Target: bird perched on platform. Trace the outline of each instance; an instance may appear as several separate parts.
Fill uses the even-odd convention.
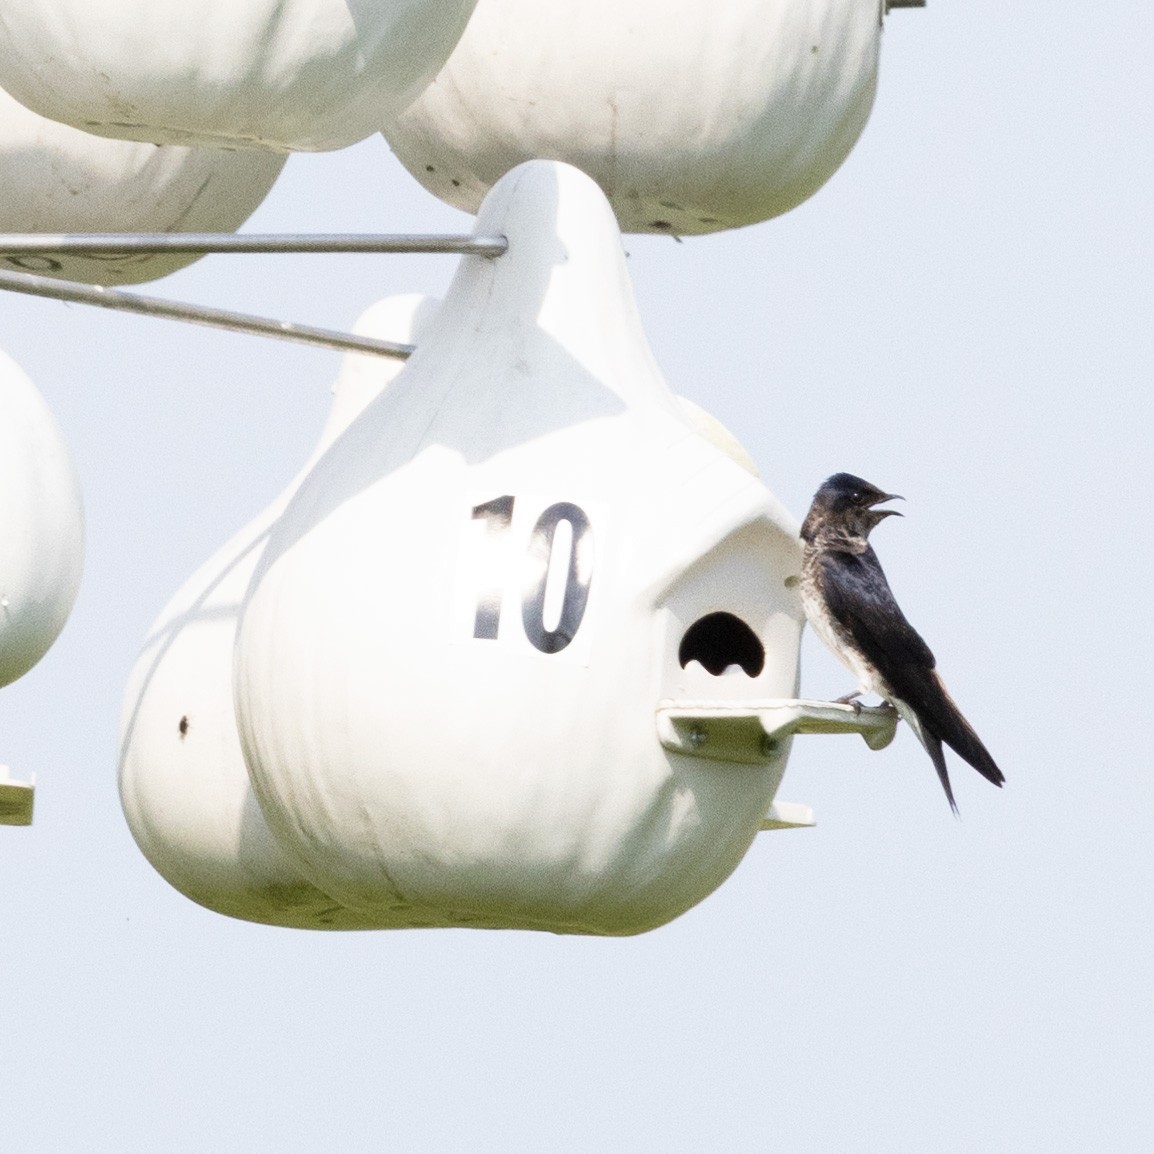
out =
[[[859,691],[842,700],[849,701],[866,692],[884,697],[910,726],[930,756],[954,814],[957,810],[942,748],[944,741],[990,782],[1001,787],[1004,777],[988,751],[952,700],[936,670],[933,653],[901,612],[868,537],[872,529],[887,516],[902,514],[875,506],[898,498],[849,473],[837,473],[826,480],[818,490],[801,529],[804,551],[801,591],[806,616],[820,638],[859,679]]]

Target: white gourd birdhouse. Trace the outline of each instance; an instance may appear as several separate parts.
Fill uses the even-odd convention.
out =
[[[29,671],[49,649],[66,622],[78,592],[83,565],[84,521],[79,484],[65,443],[52,413],[26,375],[6,354],[0,353],[0,543],[0,686],[7,685]]]
[[[312,150],[339,148],[362,139],[378,129],[382,118],[402,108],[438,70],[463,30],[475,0],[150,0],[0,0],[0,85],[37,113],[100,135],[155,143]]]
[[[267,536],[302,476],[374,396],[403,368],[403,361],[351,352],[343,360],[328,421],[310,461],[281,497],[229,541],[175,595],[151,629],[128,681],[122,715],[119,781],[123,809],[135,839],[148,860],[177,890],[210,909],[243,919],[303,928],[358,928],[359,917],[311,885],[289,861],[270,832],[252,791],[238,737],[233,704],[233,652],[239,606]],[[409,344],[435,311],[436,303],[419,295],[388,298],[369,309],[356,324],[358,334]]]
[[[544,4],[537,0],[479,0],[468,27],[445,67],[416,100],[381,126],[394,152],[426,188],[456,207],[473,212],[492,183],[517,163],[540,156],[569,162],[591,175],[607,194],[623,231],[698,234],[755,223],[783,213],[815,193],[842,163],[864,128],[875,95],[882,17],[880,0],[583,0],[578,4]]]
[[[359,415],[306,476],[269,532],[241,612],[235,665],[236,719],[256,798],[276,841],[302,877],[367,923],[382,927],[440,926],[517,927],[577,933],[631,934],[666,923],[702,899],[731,874],[761,827],[783,773],[788,741],[760,745],[720,761],[695,756],[692,744],[659,736],[658,709],[794,697],[803,614],[794,587],[800,563],[795,524],[709,419],[695,420],[669,391],[652,357],[637,315],[616,222],[606,199],[589,177],[564,164],[536,160],[513,169],[488,194],[477,231],[509,237],[505,256],[463,258],[444,302],[403,374]]]
[[[239,228],[265,197],[282,169],[285,157],[268,153],[156,145],[104,139],[39,116],[0,90],[0,232],[33,233],[232,231]],[[108,256],[13,253],[0,257],[0,267],[106,285],[138,283],[162,277],[199,259],[197,254],[123,254]]]

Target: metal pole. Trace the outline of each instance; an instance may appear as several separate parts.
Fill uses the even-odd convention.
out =
[[[0,257],[67,254],[116,255],[172,253],[278,253],[282,254],[301,253],[451,253],[495,257],[503,254],[509,246],[504,236],[443,235],[297,234],[140,233],[37,234],[0,234]]]
[[[34,275],[0,270],[0,289],[30,295],[200,324],[239,332],[271,337],[346,351],[352,351],[405,359],[414,351],[414,346],[218,309],[129,293],[104,287]]]

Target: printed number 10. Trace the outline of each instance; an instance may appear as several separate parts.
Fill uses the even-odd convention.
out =
[[[588,599],[593,563],[593,536],[588,517],[580,507],[568,502],[557,502],[543,512],[532,529],[523,562],[522,599],[522,624],[528,640],[537,650],[551,655],[569,646],[582,622]],[[479,639],[497,639],[507,574],[496,574],[493,585],[478,591],[473,636]],[[486,522],[486,538],[496,545],[511,528],[515,496],[505,495],[472,508],[472,519]],[[567,558],[562,586],[560,571],[567,537]],[[555,620],[552,628],[546,628],[547,615]]]

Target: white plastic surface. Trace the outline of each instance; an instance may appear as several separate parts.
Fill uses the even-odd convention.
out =
[[[791,699],[757,701],[746,698],[740,701],[664,701],[659,704],[656,720],[659,737],[667,749],[692,750],[700,757],[737,761],[757,760],[761,756],[768,758],[779,743],[795,734],[859,734],[871,749],[878,750],[893,742],[898,715],[891,706],[857,706],[836,702]]]
[[[813,827],[816,823],[812,808],[799,803],[775,802],[766,814],[761,827],[762,831]]]
[[[232,231],[239,228],[265,197],[283,167],[284,157],[271,154],[154,145],[104,139],[38,116],[0,90],[0,232],[29,233]],[[101,256],[0,255],[0,267],[106,285],[142,283],[165,275],[200,259],[194,254]]]
[[[0,85],[39,114],[101,135],[157,143],[262,147],[276,150],[337,148],[356,142],[378,129],[382,118],[402,108],[437,71],[458,39],[475,0],[0,0]]]
[[[31,669],[49,649],[65,624],[77,595],[83,566],[84,520],[79,484],[63,436],[45,402],[23,371],[5,354],[0,352],[0,645],[0,686],[9,684]]]
[[[302,483],[271,532],[242,611],[236,666],[237,716],[250,773],[266,819],[292,862],[316,887],[383,927],[434,925],[508,926],[601,934],[632,934],[665,923],[701,900],[733,871],[761,826],[784,768],[785,745],[770,762],[720,765],[661,748],[653,721],[658,700],[794,696],[802,615],[790,578],[800,565],[795,525],[757,479],[701,435],[664,384],[639,324],[612,210],[593,182],[569,166],[538,160],[515,169],[493,189],[479,217],[477,230],[508,235],[510,251],[499,259],[464,257],[440,313],[401,376],[359,416]],[[718,609],[740,616],[765,650],[763,669],[710,675],[696,660],[682,666],[678,645],[692,623]]]
[[[465,34],[437,79],[408,108],[382,126],[389,143],[414,176],[443,200],[472,213],[491,184],[517,163],[539,156],[567,161],[593,176],[610,198],[623,230],[697,234],[749,224],[783,213],[816,192],[840,165],[864,128],[875,92],[882,19],[878,0],[584,0],[579,3],[543,3],[539,0],[479,0]]]
[[[32,824],[34,808],[35,788],[34,780],[25,782],[13,780],[10,775],[9,766],[0,765],[0,825],[27,826]]]
[[[145,856],[174,887],[204,906],[235,917],[281,925],[317,928],[357,928],[361,921],[303,878],[279,849],[253,796],[238,738],[233,708],[232,666],[238,607],[270,529],[301,478],[364,406],[400,372],[404,363],[384,357],[349,354],[344,357],[328,421],[310,461],[278,500],[238,533],[181,588],[154,624],[130,676],[123,708],[119,781],[122,804],[132,832]],[[360,334],[409,343],[435,312],[435,302],[420,296],[402,296],[383,300],[366,312],[355,327]]]

